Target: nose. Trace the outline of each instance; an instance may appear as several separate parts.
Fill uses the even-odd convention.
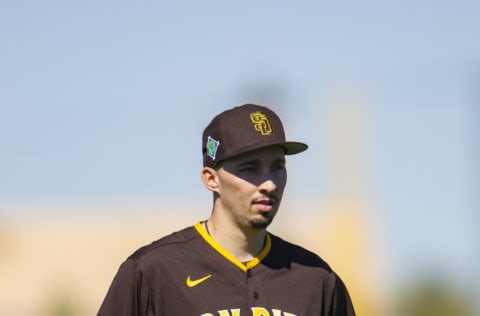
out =
[[[268,179],[261,183],[260,188],[259,186],[260,191],[267,192],[269,193],[275,191],[277,187],[277,186],[273,180],[269,179]]]

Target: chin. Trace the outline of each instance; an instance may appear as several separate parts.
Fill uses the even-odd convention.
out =
[[[266,217],[259,219],[255,219],[250,222],[252,223],[250,223],[253,228],[256,228],[261,229],[266,228],[272,223],[273,219],[271,218],[264,218]]]

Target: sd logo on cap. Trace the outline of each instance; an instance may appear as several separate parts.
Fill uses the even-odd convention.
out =
[[[275,145],[283,146],[286,155],[291,155],[299,153],[309,148],[306,144],[299,142],[286,141],[282,123],[278,115],[267,107],[253,104],[246,104],[225,111],[214,117],[208,126],[204,129],[202,141],[203,163],[204,167],[215,167],[220,161],[260,148]]]

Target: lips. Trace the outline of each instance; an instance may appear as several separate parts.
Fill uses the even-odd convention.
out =
[[[258,209],[265,212],[271,211],[273,209],[273,205],[276,203],[276,199],[272,198],[261,198],[263,199],[258,199],[253,202],[254,205],[257,206]]]

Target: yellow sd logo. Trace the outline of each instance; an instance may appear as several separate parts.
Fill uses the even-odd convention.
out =
[[[261,135],[269,135],[273,133],[273,131],[269,120],[266,116],[266,115],[261,112],[254,112],[250,114],[250,118],[254,125],[255,130],[261,133]]]

